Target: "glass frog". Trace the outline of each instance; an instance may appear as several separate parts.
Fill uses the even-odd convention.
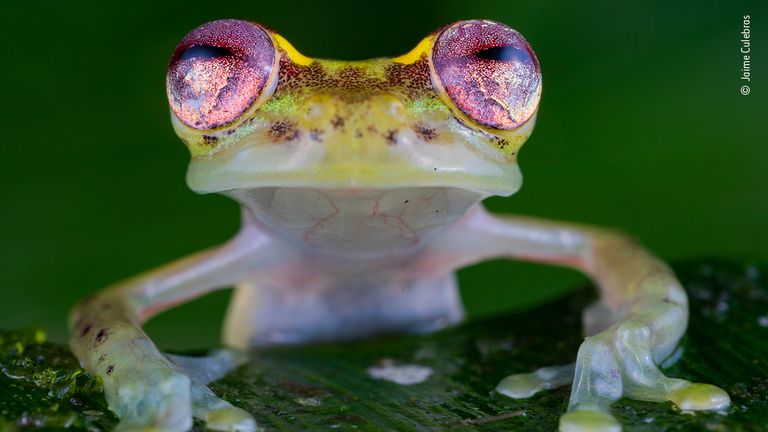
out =
[[[186,181],[196,193],[222,193],[242,204],[242,229],[228,242],[117,284],[79,303],[70,315],[71,346],[87,371],[102,378],[109,407],[120,417],[120,430],[188,430],[196,417],[215,430],[255,430],[253,416],[219,398],[205,385],[245,361],[242,351],[252,347],[348,340],[395,332],[431,332],[461,322],[464,316],[454,271],[474,263],[501,257],[573,267],[592,277],[599,289],[599,300],[583,312],[585,339],[572,363],[504,377],[495,391],[513,398],[526,398],[544,389],[573,384],[569,404],[559,423],[562,431],[612,431],[621,429],[609,407],[621,397],[650,401],[672,401],[682,410],[717,410],[729,405],[729,396],[717,387],[664,376],[658,365],[674,353],[688,323],[687,295],[667,265],[625,235],[611,230],[487,212],[480,202],[488,196],[508,196],[520,189],[522,178],[515,156],[534,128],[542,87],[540,64],[528,43],[518,32],[500,23],[484,20],[462,21],[439,28],[402,56],[361,61],[335,61],[306,57],[272,29],[242,20],[218,20],[199,26],[182,39],[171,58],[166,83],[173,128],[192,154]],[[236,289],[225,321],[224,348],[200,359],[163,355],[143,331],[140,324],[154,315],[193,298],[234,285]],[[501,280],[497,289],[510,289]]]

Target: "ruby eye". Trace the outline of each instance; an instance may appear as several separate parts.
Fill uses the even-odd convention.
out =
[[[463,113],[479,124],[493,128],[511,130],[519,127],[531,118],[536,111],[541,93],[541,75],[538,61],[529,45],[518,32],[502,24],[490,21],[473,20],[460,22],[447,27],[438,35],[433,48],[432,59],[437,77],[450,98]]]
[[[181,122],[192,128],[203,130],[213,129],[233,122],[249,108],[263,91],[272,71],[275,55],[275,50],[271,38],[265,30],[251,22],[236,20],[218,20],[201,25],[184,37],[176,48],[171,58],[166,82],[168,99],[172,111]]]

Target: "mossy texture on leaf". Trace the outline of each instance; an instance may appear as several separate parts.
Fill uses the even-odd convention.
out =
[[[548,391],[523,400],[512,400],[492,392],[497,382],[508,374],[531,371],[540,367],[573,362],[581,339],[580,312],[596,296],[592,288],[584,287],[559,300],[532,310],[478,321],[432,335],[395,337],[351,344],[272,349],[253,353],[253,361],[211,386],[220,396],[253,413],[260,425],[269,430],[504,430],[555,431],[558,418],[567,405],[569,387]],[[768,279],[766,266],[750,266],[715,260],[701,260],[678,265],[675,269],[688,290],[691,304],[691,318],[680,361],[664,370],[668,375],[721,386],[731,395],[732,404],[726,413],[679,413],[671,403],[650,403],[622,399],[612,409],[628,431],[660,431],[715,430],[768,431]],[[59,429],[110,430],[118,421],[107,409],[98,383],[82,371],[66,348],[41,341],[40,332],[0,332],[0,430]],[[406,385],[392,382],[393,375]]]
[[[0,331],[0,431],[71,428],[92,431],[109,430],[116,422],[116,418],[108,409],[102,394],[100,381],[92,378],[80,367],[76,359],[66,347],[45,342],[45,335],[40,329],[29,329],[15,332]]]

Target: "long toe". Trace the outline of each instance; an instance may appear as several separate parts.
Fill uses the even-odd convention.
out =
[[[511,375],[503,379],[496,387],[496,391],[503,395],[514,398],[527,398],[532,396],[540,391],[551,389],[570,384],[573,380],[575,368],[575,364],[568,364],[541,368],[532,373]]]
[[[505,378],[497,385],[496,390],[499,393],[506,396],[517,399],[530,397],[544,389],[542,380],[535,373],[530,373],[528,374],[519,374],[511,375]]]

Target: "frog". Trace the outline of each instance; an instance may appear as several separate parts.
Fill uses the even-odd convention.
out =
[[[599,296],[582,314],[584,338],[572,364],[541,367],[533,371],[508,371],[494,391],[503,397],[522,399],[548,389],[571,385],[570,400],[558,423],[561,431],[619,431],[623,425],[611,414],[611,405],[621,398],[674,403],[681,411],[724,410],[731,403],[727,392],[715,386],[666,376],[659,365],[679,354],[689,315],[687,294],[669,266],[628,235],[614,229],[489,212],[482,201],[491,196],[512,196],[523,185],[517,154],[534,129],[542,92],[542,69],[530,44],[521,34],[503,23],[480,19],[460,21],[438,28],[402,56],[356,61],[339,61],[307,57],[271,28],[248,20],[224,19],[204,23],[182,38],[171,57],[165,82],[172,126],[190,153],[186,182],[195,193],[220,193],[241,204],[241,229],[224,243],[115,284],[80,301],[70,313],[71,348],[89,374],[101,378],[108,407],[119,417],[118,430],[188,431],[196,418],[213,430],[253,431],[258,427],[253,415],[218,397],[207,385],[249,360],[248,350],[286,345],[342,342],[386,334],[431,333],[463,322],[466,318],[455,271],[490,259],[508,259],[562,266],[580,271],[594,281]],[[213,291],[235,287],[223,326],[222,347],[201,358],[164,354],[144,331],[141,324],[159,313]],[[498,281],[499,289],[511,289],[506,281]]]

